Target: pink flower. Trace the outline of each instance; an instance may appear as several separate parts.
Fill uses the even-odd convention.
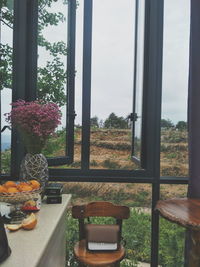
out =
[[[23,100],[19,100],[11,104],[12,108],[10,113],[3,114],[6,116],[6,121],[10,123],[12,126],[17,128],[27,134],[39,137],[45,141],[51,134],[53,134],[56,128],[61,122],[61,112],[57,104],[49,102],[45,103],[38,101],[27,102]]]

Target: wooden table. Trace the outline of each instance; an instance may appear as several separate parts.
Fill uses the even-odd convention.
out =
[[[190,253],[189,263],[189,267],[199,267],[200,265],[200,199],[179,198],[179,199],[162,200],[158,201],[157,205],[156,206],[156,210],[158,210],[161,216],[172,222],[176,223],[187,228],[191,230],[192,246]]]

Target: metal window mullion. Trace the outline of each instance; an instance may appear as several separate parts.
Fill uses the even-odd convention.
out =
[[[134,65],[133,82],[133,114],[135,114],[136,104],[136,89],[137,83],[136,85],[137,77],[137,62],[138,44],[138,9],[139,5],[138,4],[138,0],[136,0],[135,3],[135,27],[134,39],[135,37],[134,44]],[[131,150],[131,155],[134,156],[135,148],[134,150],[135,136],[135,120],[133,120],[132,123],[132,138],[131,143],[132,141]]]
[[[90,151],[90,124],[91,102],[91,66],[92,44],[92,0],[85,0],[84,3],[84,18],[83,41],[83,79],[82,86],[83,90],[82,105],[82,139],[81,162],[81,168],[85,170],[85,169],[89,169]]]
[[[1,140],[2,138],[1,131],[0,131],[0,176],[1,178],[2,168],[2,156],[1,145],[2,141]],[[1,90],[0,91],[0,130],[1,130],[1,120],[2,116],[1,107]],[[1,44],[1,31],[2,27],[1,20],[0,21],[0,46]],[[0,18],[1,16],[1,7],[0,9]],[[0,62],[1,60],[1,54],[0,56]],[[1,88],[1,84],[0,84],[0,88]],[[0,82],[1,83],[1,80]]]
[[[164,0],[151,0],[149,7],[149,51],[148,79],[147,108],[147,132],[146,130],[147,137],[146,141],[148,145],[147,158],[148,164],[152,164],[151,171],[152,169],[152,176],[154,177],[154,181],[152,185],[152,207],[151,238],[151,266],[154,267],[158,266],[159,232],[159,218],[158,214],[155,210],[156,203],[159,199],[160,195],[160,131],[161,111],[162,89],[162,73],[163,39],[163,27],[164,5]]]
[[[150,64],[150,52],[151,54],[150,47],[150,1],[146,1],[145,4],[145,16],[144,37],[144,49],[143,70],[143,86],[142,107],[142,115],[141,146],[141,167],[145,168],[151,171],[152,173],[152,164],[153,158],[151,154],[152,152],[149,147],[149,143],[148,143],[147,139],[151,142],[152,135],[150,133],[150,139],[148,135],[148,129],[151,133],[153,130],[149,125],[148,127],[149,122],[148,124],[149,117],[148,119],[149,112],[152,114],[151,108],[149,111],[148,101],[149,103],[149,96],[151,99],[151,87],[150,83],[149,74],[152,62]],[[153,119],[153,116],[150,118]]]
[[[37,43],[38,35],[38,0],[27,0],[27,23],[26,44],[27,48],[26,53],[26,80],[25,97],[26,101],[31,101],[36,99],[37,95],[37,67],[38,47]]]
[[[31,100],[35,98],[36,86],[37,60],[37,43],[36,39],[37,33],[37,25],[35,25],[37,22],[37,0],[14,0],[14,14],[13,37],[13,82],[12,101],[15,101],[19,99]],[[14,129],[12,129],[11,150],[11,176],[15,178],[19,178],[19,170],[21,161],[24,155],[24,147],[20,139],[18,132]]]
[[[26,0],[20,0],[22,1],[14,0],[14,14],[13,37],[13,80],[12,97],[12,101],[16,101],[18,99],[25,99],[26,77],[25,79],[26,73],[26,38],[27,26],[26,22],[27,12],[27,4]],[[20,142],[19,135],[16,129],[12,129],[11,148],[11,175],[16,179],[19,173],[19,168],[21,160],[24,154],[24,149],[22,143]]]
[[[66,127],[66,154],[69,158],[71,164],[73,162],[74,154],[74,131],[75,109],[74,105],[75,101],[75,48],[76,26],[76,0],[69,0],[68,3],[68,36],[67,47],[68,51],[67,58],[67,106]]]

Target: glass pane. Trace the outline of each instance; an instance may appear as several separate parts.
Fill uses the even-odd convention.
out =
[[[64,1],[51,1],[49,2],[39,1],[39,11],[38,44],[38,73],[37,88],[38,98],[47,101],[51,101],[58,104],[60,106],[62,113],[62,124],[58,128],[56,134],[49,139],[43,153],[48,157],[65,156],[66,116],[66,81],[67,73],[66,75],[67,37],[67,1],[63,0]]]
[[[180,267],[184,266],[184,257],[185,235],[185,228],[174,223],[168,221],[162,218],[160,218],[160,229],[159,236],[160,234],[159,243],[159,264],[162,266],[175,266]],[[161,185],[161,199],[168,199],[180,197],[181,198],[187,197],[187,185]]]
[[[75,124],[74,146],[74,159],[73,163],[67,168],[80,169],[81,165],[81,155],[82,133],[82,71],[83,49],[83,11],[84,1],[79,1],[77,6],[76,13],[76,43],[75,64],[76,68],[75,79],[75,107],[76,115],[74,124]]]
[[[0,52],[1,56],[0,67],[0,73],[1,81],[0,85],[1,93],[1,128],[9,124],[5,120],[4,114],[10,112],[11,108],[10,104],[12,101],[12,63],[13,31],[13,1],[11,0],[9,1],[1,1],[0,5],[1,9],[0,18]],[[1,174],[10,173],[10,161],[11,153],[10,149],[11,145],[11,131],[7,128],[1,135]]]
[[[134,107],[133,114],[134,112],[136,117],[135,120],[134,126],[134,131],[133,136],[134,134],[133,154],[137,159],[141,160],[141,150],[142,142],[141,138],[142,134],[142,117],[143,95],[143,75],[144,69],[143,71],[144,65],[144,38],[145,16],[145,1],[143,0],[142,1],[138,1],[138,18],[136,24],[136,28],[135,35],[136,39],[135,48],[135,66],[134,74],[135,72],[134,83]]]
[[[105,169],[126,169],[131,170],[137,167],[131,160],[131,126],[128,120],[128,116],[132,111],[133,87],[133,76],[134,32],[134,3],[130,0],[95,0],[93,4],[92,63],[91,105],[91,123],[90,156],[90,168]]]
[[[128,206],[131,210],[130,218],[123,221],[123,237],[126,241],[126,253],[127,251],[126,259],[121,262],[120,266],[125,267],[129,266],[133,267],[138,266],[140,262],[150,263],[151,243],[151,193],[152,195],[151,185],[147,184],[127,184],[105,183],[85,183],[72,182],[68,183],[64,183],[64,192],[69,193],[73,195],[72,206],[79,204],[83,205],[91,201],[108,201],[115,204]],[[68,228],[67,236],[68,242],[67,257],[68,259],[67,266],[71,266],[75,267],[78,266],[73,256],[73,247],[78,239],[78,224],[76,219],[72,219],[70,210],[68,213]],[[95,218],[95,223],[108,223],[106,218]]]
[[[190,20],[190,1],[184,0],[170,0],[168,1],[164,1],[164,36],[163,59],[163,83],[162,106],[161,137],[161,175],[166,176],[188,176],[188,149],[187,126],[187,101],[189,58],[189,42]]]

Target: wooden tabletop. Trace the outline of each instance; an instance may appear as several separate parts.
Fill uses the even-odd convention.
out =
[[[185,227],[195,230],[200,230],[200,199],[179,198],[175,199],[165,200],[159,200],[156,206],[156,210],[158,210],[161,216],[162,216],[170,221],[174,222]]]

